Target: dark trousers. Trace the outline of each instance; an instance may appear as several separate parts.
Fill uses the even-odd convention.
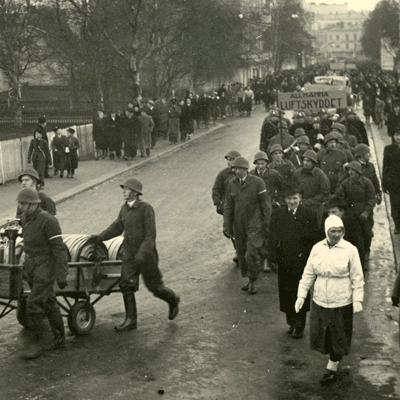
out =
[[[33,167],[37,172],[39,176],[40,182],[42,185],[43,187],[44,183],[44,179],[46,175],[46,167],[48,167],[47,163],[45,159],[41,157],[38,157],[33,160]]]
[[[390,194],[391,211],[391,215],[395,225],[396,229],[400,230],[400,193],[391,191]]]
[[[137,147],[135,142],[129,141],[125,141],[124,146],[124,156],[127,157],[136,157],[137,151]]]
[[[155,127],[152,132],[151,135],[151,146],[152,148],[155,147],[157,141],[160,134],[160,129]]]
[[[287,324],[291,327],[297,329],[298,331],[302,331],[304,330],[306,325],[306,321],[307,311],[304,311],[305,307],[303,307],[297,314],[293,307],[293,311],[286,312],[286,316]]]
[[[374,222],[372,213],[370,213],[367,219],[363,219],[359,218],[358,219],[360,225],[364,243],[365,254],[370,252],[370,250],[373,234],[373,228]]]

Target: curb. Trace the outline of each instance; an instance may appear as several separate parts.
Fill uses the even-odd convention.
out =
[[[163,157],[181,149],[181,148],[190,144],[190,142],[194,141],[219,129],[226,126],[226,125],[218,123],[218,124],[204,132],[197,134],[189,141],[180,143],[162,151],[158,154],[149,157],[133,165],[125,167],[122,169],[116,170],[100,177],[89,181],[52,197],[53,201],[57,204],[59,204],[102,184],[118,176],[135,169],[136,168],[142,166],[159,158]]]

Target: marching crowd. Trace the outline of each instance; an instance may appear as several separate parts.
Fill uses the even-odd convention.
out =
[[[277,271],[280,309],[285,314],[290,336],[295,339],[302,339],[306,323],[306,314],[311,308],[310,329],[311,348],[329,356],[327,368],[320,382],[323,386],[336,382],[338,365],[344,355],[350,354],[353,314],[362,310],[364,277],[368,268],[374,221],[373,208],[382,201],[382,192],[374,165],[369,161],[371,156],[366,128],[352,108],[330,111],[322,109],[317,112],[294,112],[292,121],[284,117],[286,113],[272,104],[261,127],[259,150],[254,156],[254,168],[250,169],[249,161],[234,150],[224,155],[229,165],[216,176],[211,196],[218,213],[223,215],[223,234],[232,241],[237,254],[234,260],[238,265],[244,281],[241,289],[252,295],[257,293],[256,281],[261,272]],[[388,133],[393,139],[393,144],[385,147],[382,186],[390,196],[396,235],[400,233],[400,203],[400,119],[395,123],[391,121],[396,118],[389,114],[387,118]],[[399,305],[400,277],[391,297],[394,306]],[[312,285],[314,289],[312,302],[308,291]],[[398,116],[399,105],[394,101],[394,107]]]

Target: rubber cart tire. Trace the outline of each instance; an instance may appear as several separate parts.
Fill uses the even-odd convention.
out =
[[[75,335],[81,336],[88,335],[91,330],[95,324],[96,314],[93,306],[86,301],[77,301],[71,308],[68,315],[68,325],[71,332]]]
[[[26,328],[27,326],[28,328],[28,320],[26,314],[26,298],[21,297],[18,302],[17,307],[16,313],[17,319],[20,325]]]

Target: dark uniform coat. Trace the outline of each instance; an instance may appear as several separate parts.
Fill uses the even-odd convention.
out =
[[[260,174],[257,168],[251,171],[250,174],[257,176],[263,180],[265,184],[268,196],[269,196],[271,203],[275,203],[278,199],[278,193],[283,191],[284,186],[284,182],[282,176],[276,171],[268,167],[267,167],[263,174]]]
[[[158,254],[156,248],[156,233],[155,216],[154,211],[151,205],[138,198],[131,207],[128,203],[123,204],[116,220],[105,230],[99,235],[104,242],[123,233],[124,237],[123,246],[123,261],[121,273],[121,281],[120,286],[122,290],[137,290],[138,286],[138,277],[142,272],[145,283],[149,290],[153,291],[162,284],[162,276],[158,266]]]
[[[339,182],[345,173],[343,167],[343,165],[347,163],[347,157],[343,150],[335,149],[331,150],[325,149],[321,149],[317,154],[318,166],[325,174],[328,178],[330,182],[330,189],[333,194]]]
[[[261,128],[260,143],[259,149],[262,151],[267,152],[270,142],[271,138],[277,134],[278,134],[278,129],[276,125],[267,117],[264,121]]]
[[[27,313],[45,315],[54,307],[56,307],[56,298],[54,290],[54,283],[57,281],[65,281],[68,271],[68,263],[67,252],[61,236],[61,230],[57,219],[39,207],[34,213],[22,219],[24,250],[26,255],[24,267],[24,278],[28,283],[31,289],[27,299]]]
[[[212,190],[212,195],[213,203],[217,208],[217,212],[222,215],[226,192],[230,181],[231,180],[236,177],[235,172],[229,166],[221,171],[217,176],[214,183]]]
[[[235,237],[239,264],[241,271],[243,277],[248,277],[255,280],[261,269],[262,246],[263,246],[268,234],[271,214],[271,204],[263,180],[253,175],[247,174],[243,182],[236,177],[229,182],[224,205],[224,231],[229,233]]]
[[[269,243],[269,253],[270,261],[278,264],[278,281],[280,305],[281,312],[293,312],[297,296],[298,285],[300,281],[311,250],[315,243],[317,243],[319,237],[317,216],[314,211],[307,208],[300,204],[296,211],[295,215],[289,212],[287,206],[280,208],[274,212],[271,219]],[[304,307],[307,312],[310,308],[310,296],[308,294]]]

